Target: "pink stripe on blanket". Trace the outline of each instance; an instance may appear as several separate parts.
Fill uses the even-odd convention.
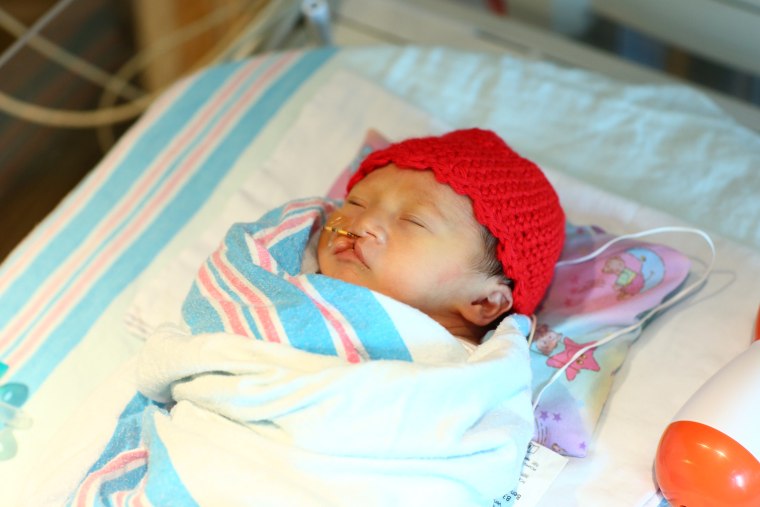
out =
[[[257,240],[261,241],[268,249],[283,239],[292,236],[293,233],[305,225],[310,225],[313,221],[316,211],[287,219],[274,229],[267,229],[256,235]]]
[[[7,337],[17,336],[21,328],[32,321],[32,314],[37,313],[43,304],[43,298],[58,292],[71,277],[83,265],[85,260],[107,235],[119,226],[134,208],[136,203],[146,195],[171,163],[197,136],[201,129],[207,126],[211,117],[242,83],[244,77],[252,73],[255,67],[251,67],[234,76],[220,92],[196,117],[186,130],[179,135],[175,139],[158,158],[149,171],[145,171],[140,180],[126,193],[121,200],[88,237],[46,281],[27,305],[25,310],[19,313],[7,330]],[[70,296],[54,307],[62,312],[66,310],[66,303],[73,300]],[[86,266],[83,277],[92,272],[92,266]],[[157,208],[156,198],[148,207]],[[117,236],[124,244],[125,233]],[[0,348],[6,345],[0,339]],[[15,357],[13,363],[17,363],[20,359]],[[193,167],[189,163],[185,167]],[[93,274],[89,278],[96,278]]]
[[[350,333],[346,327],[339,311],[326,302],[321,296],[302,276],[288,278],[290,282],[301,290],[312,300],[328,323],[330,328],[334,330],[338,337],[339,342],[342,347],[345,357],[350,363],[359,363],[361,360],[361,355],[355,345],[355,337]]]
[[[148,474],[145,474],[133,492],[126,497],[126,503],[123,504],[124,507],[149,507],[154,504],[146,497],[146,487],[148,476]]]
[[[286,55],[281,58],[252,86],[243,94],[237,114],[226,116],[219,122],[186,160],[186,164],[160,190],[150,203],[141,208],[139,216],[127,226],[124,232],[99,255],[96,261],[86,266],[83,273],[68,289],[67,298],[61,298],[39,324],[32,329],[22,345],[7,357],[7,362],[17,368],[37,349],[39,343],[78,301],[92,284],[131,242],[149,224],[151,220],[193,173],[195,167],[210,151],[215,146],[216,140],[229,130],[270,80],[294,59],[294,55]],[[16,318],[16,325],[20,326],[33,321],[27,313],[39,311],[39,307],[29,304],[24,312],[20,312]],[[13,337],[19,334],[16,330],[6,336]],[[83,254],[76,258],[81,259]]]
[[[250,252],[252,257],[252,262],[256,265],[261,267],[269,272],[274,272],[276,268],[276,263],[265,245],[258,241],[254,241],[254,249]]]
[[[126,474],[141,466],[147,465],[148,453],[148,449],[136,449],[121,453],[104,465],[101,469],[88,475],[88,476],[75,494],[73,504],[79,507],[85,507],[92,505],[94,498],[103,483],[113,480]]]
[[[175,85],[155,102],[133,127],[127,131],[94,171],[82,183],[77,190],[62,201],[57,211],[46,220],[45,225],[34,230],[5,262],[5,271],[0,276],[0,292],[5,290],[17,274],[21,273],[28,266],[38,253],[44,249],[48,242],[62,230],[69,222],[70,218],[80,211],[89,200],[100,188],[103,183],[111,173],[123,160],[129,149],[142,134],[155,118],[160,116],[173,104],[172,100],[183,93],[185,89],[189,87],[191,80],[185,80]]]
[[[253,316],[256,320],[259,328],[265,340],[278,343],[283,341],[281,329],[275,322],[277,312],[272,302],[260,291],[246,281],[243,277],[239,276],[234,268],[226,262],[226,258],[221,255],[220,250],[216,250],[211,257],[214,266],[223,277],[225,282],[229,284],[235,291],[235,293],[242,297],[253,311]],[[243,333],[249,336],[250,333]]]
[[[290,237],[306,225],[310,226],[314,222],[319,211],[313,209],[314,205],[321,204],[321,199],[313,199],[289,205],[283,210],[283,215],[293,214],[294,216],[284,220],[275,227],[264,228],[256,232],[254,236],[254,248],[251,252],[254,263],[259,266],[270,272],[275,272],[276,263],[269,251],[271,247],[283,239]]]
[[[121,490],[110,495],[110,501],[109,505],[113,507],[148,507],[153,505],[146,496],[145,489],[147,483],[148,475],[146,472],[143,476],[135,488],[127,490]]]
[[[238,313],[237,306],[223,295],[220,288],[216,284],[213,278],[209,272],[208,266],[204,263],[198,273],[198,277],[202,287],[208,296],[209,301],[217,307],[217,312],[224,321],[224,327],[239,335],[248,336],[249,334]]]

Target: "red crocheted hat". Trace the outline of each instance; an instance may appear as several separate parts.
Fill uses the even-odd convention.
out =
[[[516,312],[529,315],[533,313],[549,285],[564,242],[565,217],[556,192],[537,165],[513,151],[501,138],[491,131],[479,129],[469,129],[450,132],[442,136],[408,139],[372,153],[365,158],[347,185],[348,191],[369,172],[394,162],[400,168],[432,171],[439,182],[447,184],[458,193],[471,198],[475,219],[487,228],[499,240],[496,254],[503,267],[505,275],[514,282],[513,294],[514,300],[513,308]]]

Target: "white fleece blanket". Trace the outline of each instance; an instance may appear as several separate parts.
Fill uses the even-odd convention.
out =
[[[429,502],[435,505],[487,505],[516,481],[531,429],[530,412],[525,410],[527,356],[511,320],[465,363],[422,364],[402,361],[373,361],[351,364],[342,359],[224,333],[194,336],[166,328],[149,340],[141,359],[140,388],[152,398],[177,400],[170,413],[152,408],[148,421],[150,436],[160,442],[150,445],[151,457],[160,444],[172,464],[160,463],[161,474],[149,477],[141,493],[151,500],[151,491],[172,491],[173,498],[184,498],[200,505],[418,505]]]

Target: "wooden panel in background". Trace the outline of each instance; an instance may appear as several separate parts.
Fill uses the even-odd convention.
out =
[[[175,43],[158,57],[146,63],[142,73],[143,86],[152,91],[162,89],[183,75],[208,63],[251,23],[267,4],[266,0],[135,0],[133,4],[136,41],[139,51],[147,51],[166,44],[169,40],[174,39]],[[183,38],[180,31],[198,31]]]

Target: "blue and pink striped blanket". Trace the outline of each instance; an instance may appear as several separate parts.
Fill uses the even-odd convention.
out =
[[[264,215],[258,222],[233,225],[216,251],[202,265],[182,309],[185,323],[164,325],[148,339],[136,365],[139,393],[123,412],[107,447],[70,499],[71,505],[169,505],[224,505],[420,505],[486,505],[517,483],[523,457],[533,430],[528,352],[524,335],[527,319],[519,316],[508,317],[485,343],[471,353],[439,324],[417,310],[369,290],[315,273],[302,273],[302,265],[315,253],[312,239],[336,204],[329,200],[308,199],[291,202]]]

